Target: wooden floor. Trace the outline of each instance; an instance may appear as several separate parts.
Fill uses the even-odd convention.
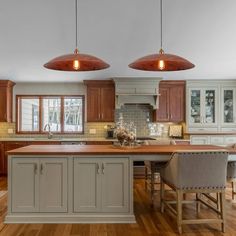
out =
[[[154,209],[150,208],[150,202],[149,195],[144,190],[144,184],[143,180],[135,180],[134,187],[134,209],[137,222],[136,224],[5,224],[3,223],[7,208],[7,200],[5,196],[0,199],[0,236],[148,236],[146,235],[155,236],[171,236],[178,235],[176,227],[175,220],[166,212],[163,214],[160,213],[159,203],[159,199],[156,199],[156,204]],[[231,236],[236,236],[236,203],[231,203],[230,186],[227,190],[227,221],[226,232],[224,235],[219,231],[220,227],[219,225],[187,225],[183,227],[183,235],[190,236],[216,236],[220,235]],[[196,215],[194,205],[187,205],[184,209],[184,216],[194,218]],[[0,190],[8,189],[7,188],[6,178],[0,178]],[[213,213],[205,208],[202,208],[201,215],[202,217],[212,215]]]

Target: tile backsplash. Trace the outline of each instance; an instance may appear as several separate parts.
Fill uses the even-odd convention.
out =
[[[64,137],[62,136],[71,137],[76,137],[80,138],[87,137],[95,137],[93,138],[105,137],[106,135],[106,131],[104,127],[105,126],[109,124],[113,124],[115,123],[101,122],[88,122],[90,123],[85,123],[84,132],[85,133],[80,135],[78,134],[74,134],[58,135],[54,134],[57,136]],[[23,134],[17,135],[15,132],[15,123],[1,123],[0,121],[0,138],[9,137],[14,137],[18,136],[23,137],[42,136],[44,135],[35,135],[27,134],[21,135]],[[94,134],[90,134],[90,129],[95,129],[96,131],[96,133]],[[13,133],[8,133],[8,131],[10,131],[13,130]]]
[[[12,123],[0,122],[0,137],[10,136],[11,135],[15,135],[15,123]],[[8,134],[9,130],[11,132],[12,130],[13,132],[12,134]]]
[[[125,122],[130,123],[128,122],[133,122],[136,127],[137,132],[137,136],[150,136],[150,131],[148,127],[148,123],[153,121],[153,117],[152,115],[153,111],[152,106],[148,105],[136,104],[127,104],[121,107],[123,108],[115,110],[115,120],[117,123],[121,112]],[[91,138],[95,138],[106,137],[106,131],[104,127],[109,124],[114,125],[114,123],[102,122],[90,122],[85,124],[85,129],[83,135],[74,134],[56,135],[60,137],[67,136],[65,137]],[[36,135],[17,135],[15,133],[15,123],[0,123],[0,138],[7,137],[14,137],[18,136],[23,137],[31,137]],[[162,123],[161,127],[162,127],[162,131],[159,137],[168,137],[168,132],[170,123]],[[90,129],[96,129],[96,134],[90,134]],[[182,125],[184,129],[184,124],[182,124]],[[42,135],[37,135],[38,136],[44,136]]]
[[[127,104],[123,106],[122,105],[121,109],[117,109],[115,113],[115,120],[118,121],[121,114],[123,116],[124,122],[128,123],[133,122],[136,128],[137,136],[147,136],[149,135],[148,122],[151,122],[152,120],[152,110],[153,112],[152,106],[148,105],[136,104]]]

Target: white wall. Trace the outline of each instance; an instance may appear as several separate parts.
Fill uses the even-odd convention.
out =
[[[18,83],[14,86],[13,95],[13,112],[14,122],[15,120],[15,109],[16,95],[86,95],[86,86],[82,83]]]
[[[75,19],[74,0],[0,0],[0,79],[6,78],[16,81],[53,82],[58,81],[77,81],[85,79],[98,79],[121,76],[142,76],[163,77],[167,79],[236,79],[236,0],[163,0],[163,29],[164,51],[185,57],[196,64],[196,68],[188,71],[165,73],[141,72],[128,68],[128,64],[139,57],[158,52],[160,45],[160,25],[159,0],[79,0],[78,22],[79,26],[79,48],[81,52],[91,54],[102,58],[112,66],[108,69],[96,72],[78,73],[67,73],[47,70],[43,67],[44,63],[57,56],[73,52],[75,45]]]

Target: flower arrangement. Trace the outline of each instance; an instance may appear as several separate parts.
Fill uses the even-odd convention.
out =
[[[135,142],[136,136],[134,132],[127,129],[128,128],[122,127],[117,127],[117,130],[116,128],[115,133],[119,142],[121,146],[125,146],[126,145],[130,146]]]

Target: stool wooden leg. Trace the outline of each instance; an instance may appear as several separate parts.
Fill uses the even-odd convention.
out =
[[[182,234],[182,204],[183,194],[182,190],[177,190],[177,222],[178,230],[179,234]]]
[[[197,203],[196,201],[197,207],[197,213],[200,213],[201,205],[200,201],[198,200],[201,198],[201,194],[200,193],[196,193],[196,197]]]
[[[164,211],[164,204],[165,190],[165,186],[163,181],[161,180],[160,192],[160,196],[161,210],[162,214]]]
[[[225,210],[225,190],[222,190],[220,193],[220,206],[221,218],[223,221],[221,225],[222,232],[224,233],[225,231],[225,215],[226,217]]]
[[[216,193],[217,207],[217,208],[220,212],[220,204],[221,206],[220,201],[220,193]]]
[[[154,194],[155,188],[154,190],[155,180],[155,174],[153,170],[151,170],[151,207],[155,206],[154,205]]]
[[[236,199],[235,198],[234,196],[236,195],[236,191],[235,182],[233,181],[231,182],[232,186],[232,200]]]
[[[148,174],[148,169],[145,165],[145,189],[147,192],[147,188]]]

